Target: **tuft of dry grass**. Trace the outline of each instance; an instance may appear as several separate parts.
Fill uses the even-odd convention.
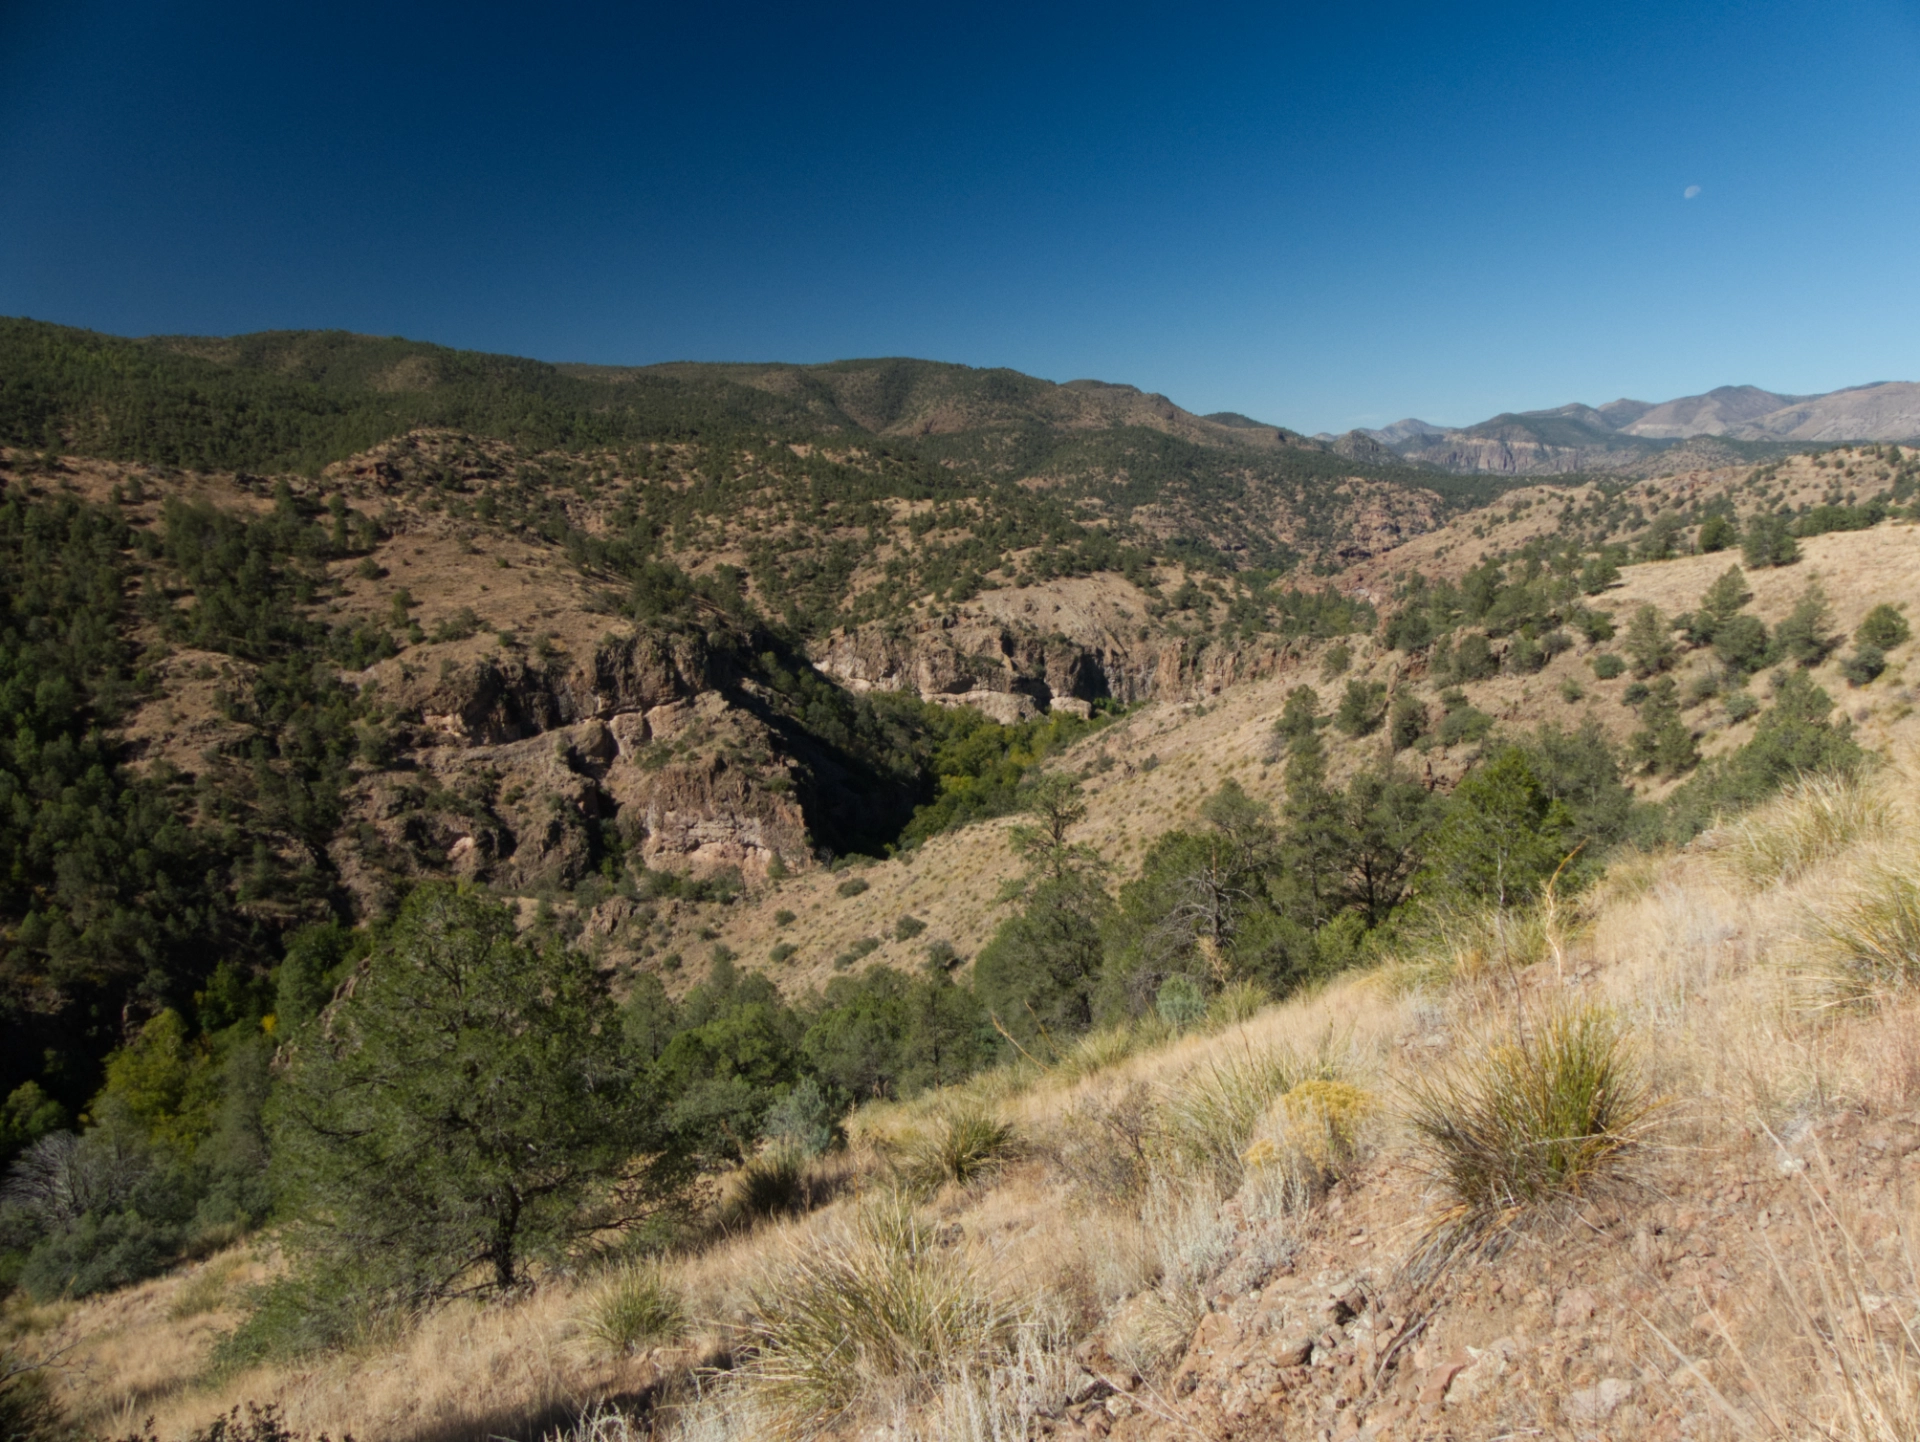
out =
[[[1756,889],[1796,879],[1814,867],[1859,843],[1883,836],[1892,824],[1892,809],[1887,799],[1854,776],[1816,775],[1795,782],[1780,797],[1729,827],[1724,845],[1725,863],[1738,878]]]
[[[1800,1173],[1797,1222],[1777,1244],[1762,1231],[1776,1310],[1762,1329],[1735,1328],[1730,1317],[1716,1307],[1702,1317],[1736,1365],[1720,1385],[1657,1325],[1645,1323],[1688,1381],[1699,1387],[1734,1437],[1763,1439],[1825,1438],[1833,1442],[1911,1442],[1920,1435],[1920,1275],[1903,1225],[1895,1277],[1874,1266],[1872,1256],[1888,1254],[1869,1245],[1856,1217],[1852,1225],[1837,1204],[1842,1191],[1823,1153],[1816,1153],[1819,1170]]]
[[[752,1355],[741,1373],[751,1386],[794,1424],[826,1419],[880,1396],[919,1401],[970,1370],[985,1367],[1002,1357],[1016,1319],[958,1252],[942,1245],[932,1224],[918,1215],[907,1196],[886,1193],[860,1208],[848,1228],[804,1244],[757,1294],[744,1334]]]
[[[929,1126],[910,1135],[902,1149],[899,1171],[905,1182],[917,1188],[935,1188],[950,1183],[965,1185],[996,1172],[1019,1153],[1019,1138],[1014,1128],[986,1106],[959,1104],[935,1114]]]
[[[1388,981],[1401,991],[1447,987],[1456,981],[1474,981],[1492,974],[1509,974],[1553,957],[1555,930],[1539,907],[1509,909],[1477,908],[1435,913],[1427,918],[1419,935],[1410,937],[1402,953],[1387,965]]]
[[[1221,1215],[1222,1196],[1204,1181],[1184,1183],[1161,1174],[1153,1180],[1141,1216],[1143,1227],[1154,1246],[1157,1275],[1153,1286],[1133,1298],[1121,1311],[1111,1331],[1115,1355],[1144,1375],[1151,1375],[1179,1356],[1208,1307],[1204,1286],[1228,1256],[1233,1234],[1232,1224]]]
[[[806,1210],[810,1201],[807,1159],[793,1147],[774,1147],[750,1158],[732,1178],[721,1207],[721,1223],[728,1228],[749,1227],[766,1219],[794,1215]]]
[[[202,1265],[178,1291],[169,1306],[167,1315],[174,1320],[180,1321],[215,1312],[230,1304],[233,1298],[235,1276],[243,1261],[237,1253],[212,1258]]]
[[[1118,1065],[1134,1055],[1167,1038],[1172,1032],[1155,1018],[1139,1023],[1126,1023],[1089,1032],[1064,1051],[1048,1074],[1057,1081],[1071,1083],[1090,1077]]]
[[[903,1418],[894,1433],[905,1442],[1012,1442],[1039,1435],[1039,1420],[1057,1418],[1065,1408],[1077,1366],[1072,1357],[1069,1337],[1058,1327],[1042,1322],[1020,1324],[1004,1359],[979,1368],[963,1368],[916,1417]]]
[[[1174,1172],[1205,1176],[1227,1194],[1238,1188],[1245,1174],[1245,1154],[1261,1119],[1280,1097],[1305,1082],[1338,1080],[1338,1067],[1330,1047],[1324,1043],[1316,1055],[1304,1055],[1281,1045],[1228,1051],[1192,1068],[1166,1091],[1158,1109],[1158,1147],[1165,1166]]]
[[[1492,1235],[1560,1202],[1621,1179],[1663,1105],[1645,1083],[1626,1028],[1610,1010],[1589,1006],[1553,1011],[1533,1024],[1518,1022],[1508,1036],[1483,1047],[1434,1077],[1408,1081],[1409,1119],[1421,1143],[1420,1163],[1450,1199],[1433,1230],[1434,1239],[1449,1246]]]
[[[1223,1029],[1248,1021],[1273,1001],[1264,987],[1251,980],[1243,980],[1226,985],[1209,1000],[1206,1021],[1210,1029]]]
[[[686,1305],[658,1267],[644,1264],[629,1264],[616,1268],[589,1300],[582,1331],[616,1357],[630,1355],[650,1345],[678,1340],[687,1330]]]
[[[1833,999],[1850,1002],[1864,1000],[1889,991],[1908,989],[1920,981],[1920,881],[1915,881],[1913,857],[1881,856],[1864,865],[1854,883],[1814,918],[1813,975],[1817,984]]]

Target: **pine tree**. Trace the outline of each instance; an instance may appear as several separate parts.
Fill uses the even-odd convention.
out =
[[[1676,684],[1672,677],[1661,677],[1653,683],[1640,711],[1642,726],[1629,740],[1629,751],[1638,764],[1658,775],[1676,775],[1692,768],[1699,761],[1696,742],[1681,713]]]
[[[672,1184],[672,1163],[620,1044],[620,1024],[603,978],[583,955],[522,941],[509,908],[468,890],[430,883],[413,891],[384,944],[361,967],[348,992],[296,1046],[275,1104],[275,1160],[301,1219],[290,1235],[298,1252],[326,1274],[354,1277],[366,1292],[414,1306],[468,1291],[509,1290],[520,1282],[528,1256],[556,1253],[609,1218],[594,1202],[612,1199],[621,1181],[654,1198]],[[650,1155],[656,1160],[635,1172],[633,1156]]]
[[[1751,592],[1746,588],[1744,573],[1738,565],[1733,565],[1721,574],[1707,590],[1696,615],[1696,632],[1699,644],[1712,644],[1722,630],[1751,598]]]
[[[1675,659],[1676,650],[1667,625],[1657,608],[1650,604],[1644,604],[1636,610],[1629,624],[1622,647],[1632,664],[1636,676],[1645,679],[1668,669]]]
[[[1455,790],[1413,886],[1424,899],[1439,906],[1489,904],[1505,910],[1534,896],[1570,851],[1571,817],[1565,805],[1549,796],[1522,750],[1509,746],[1483,768],[1465,778]]]

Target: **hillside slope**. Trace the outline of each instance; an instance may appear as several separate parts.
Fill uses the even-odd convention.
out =
[[[767,1308],[792,1277],[766,1248],[905,1246],[913,1267],[967,1264],[1002,1317],[956,1361],[849,1370],[786,1423],[924,1436],[1383,1427],[1444,1426],[1455,1358],[1415,1346],[1495,1343],[1546,1401],[1488,1415],[1513,1428],[1596,1407],[1674,1429],[1696,1409],[1616,1369],[1613,1337],[1578,1330],[1536,1346],[1547,1251],[1510,1263],[1525,1317],[1407,1289],[1421,1253],[1397,1222],[1434,1215],[1402,1094],[1430,1057],[1472,1061],[1476,1036],[1529,1030],[1532,1008],[1605,1001],[1642,1043],[1682,1012],[1744,1046],[1755,956],[1789,967],[1813,933],[1765,911],[1750,955],[1687,950],[1689,1001],[1648,992],[1633,941],[1648,878],[1668,876],[1710,933],[1753,895],[1905,852],[1911,820],[1875,807],[1873,761],[1920,749],[1912,682],[1917,454],[1876,444],[1649,476],[1476,490],[1116,388],[900,362],[594,372],[324,334],[134,343],[21,326],[2,336],[31,362],[0,377],[13,446],[0,451],[0,962],[0,1156],[22,1163],[0,1212],[1,1350],[72,1339],[107,1384],[63,1395],[90,1426],[131,1428],[149,1403],[182,1433],[219,1401],[276,1397],[305,1425],[420,1438],[539,1434],[594,1397],[668,1423],[766,1436]],[[637,1110],[672,1180],[643,1208],[532,1249],[486,1309],[431,1312],[455,1280],[343,1327],[325,1286],[253,1308],[240,1283],[285,1276],[263,1227],[300,1216],[296,1194],[276,1192],[291,1076],[335,1046],[434,905],[492,919],[498,966],[572,968],[597,1057],[587,1093]],[[1774,1090],[1686,1135],[1758,1196],[1742,1126],[1888,1120],[1880,1093],[1761,1070]],[[1846,834],[1757,884],[1739,814],[1816,771],[1846,777]],[[697,1300],[690,1350],[588,1340],[615,1251]],[[1291,1145],[1281,1096],[1301,1082],[1370,1116],[1309,1174],[1252,1175]],[[1836,1046],[1856,1072],[1904,1005],[1902,973],[1831,1029],[1818,1007],[1773,1018],[1796,1047]],[[1218,1136],[1202,1094],[1258,1048],[1269,1091]],[[731,1371],[717,1418],[678,1414],[693,1364]],[[432,1358],[469,1347],[498,1375],[463,1390]],[[1721,1071],[1661,1057],[1661,1088],[1727,1087]],[[1619,1241],[1626,1191],[1571,1216]],[[1824,826],[1819,782],[1766,825]],[[1319,1325],[1292,1364],[1251,1359]],[[1583,1251],[1610,1306],[1637,1302]],[[376,1354],[393,1391],[348,1380]],[[1699,1179],[1640,1172],[1679,1197]]]

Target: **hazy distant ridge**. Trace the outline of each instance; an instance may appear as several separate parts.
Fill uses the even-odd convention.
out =
[[[1676,443],[1704,438],[1732,441],[1831,443],[1850,441],[1903,441],[1920,438],[1920,382],[1877,382],[1817,395],[1789,395],[1750,386],[1722,386],[1706,393],[1653,403],[1623,398],[1597,407],[1578,402],[1546,410],[1504,414],[1471,426],[1448,429],[1412,417],[1381,428],[1348,432],[1342,450],[1370,441],[1407,459],[1455,471],[1548,473],[1628,467]]]

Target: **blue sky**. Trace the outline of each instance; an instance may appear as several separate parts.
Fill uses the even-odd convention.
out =
[[[1641,5],[978,6],[135,4],[0,5],[0,310],[130,335],[331,326],[559,360],[822,359],[901,354],[1135,383],[1197,410],[1233,409],[1313,432],[1419,416],[1452,424],[1571,400],[1660,399],[1731,382],[1803,392],[1920,373],[1920,7],[1907,3]]]

